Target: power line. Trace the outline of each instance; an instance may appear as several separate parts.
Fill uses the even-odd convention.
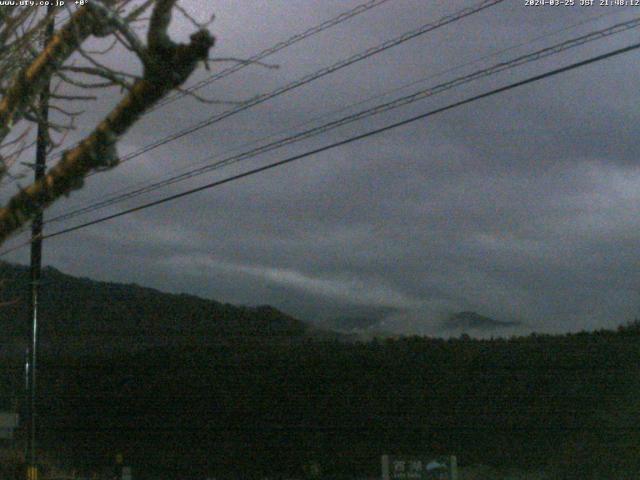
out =
[[[325,21],[318,25],[310,28],[270,47],[254,55],[245,61],[234,65],[223,70],[170,97],[163,99],[145,113],[150,113],[166,104],[171,103],[203,87],[228,76],[238,71],[294,44],[311,37],[356,16],[381,5],[390,0],[370,0]],[[54,156],[54,160],[63,157],[62,152]],[[23,176],[19,174],[15,178]],[[5,185],[12,183],[8,181]],[[71,13],[67,18],[71,18]]]
[[[640,48],[640,42],[625,47],[559,68],[501,87],[489,91],[430,111],[419,115],[336,142],[275,162],[235,175],[169,196],[135,207],[45,235],[40,238],[45,239],[56,237],[100,223],[184,197],[195,193],[213,188],[244,178],[291,163],[295,161],[373,136],[453,109],[486,98],[529,84],[598,62],[636,50]],[[31,243],[30,241],[0,252],[0,257]]]
[[[591,17],[563,28],[548,32],[515,45],[494,51],[477,59],[466,62],[406,84],[369,97],[365,99],[310,119],[296,126],[301,127],[355,107],[405,89],[430,79],[435,78],[481,61],[521,47],[525,45],[529,45],[583,25],[619,13],[619,9],[613,12],[608,12]],[[132,198],[138,192],[145,193],[154,186],[163,182],[162,181],[152,183],[128,192],[130,186],[112,192],[111,196],[85,207],[81,207],[53,218],[45,223],[56,222],[110,205],[117,201]],[[245,145],[254,145],[266,140],[272,139],[278,135],[287,131],[280,131],[249,143]],[[196,171],[191,169],[177,176],[186,175]],[[237,147],[226,151],[230,153],[241,149]],[[207,165],[199,168],[207,168]],[[139,186],[143,182],[138,182]]]
[[[444,16],[434,23],[429,23],[352,56],[299,79],[269,93],[257,96],[233,109],[224,112],[187,129],[159,140],[121,158],[120,163],[126,162],[151,150],[194,132],[268,100],[289,91],[311,82],[316,79],[334,72],[424,34],[430,32],[479,12],[503,2],[505,0],[484,0],[474,6],[462,9],[452,14]],[[86,176],[91,176],[99,172],[92,172]],[[63,154],[56,156],[60,158]]]
[[[367,2],[327,20],[316,26],[310,28],[270,47],[250,57],[246,61],[227,68],[207,78],[202,80],[178,93],[170,97],[166,97],[156,104],[149,112],[153,111],[165,105],[173,102],[212,83],[228,76],[252,64],[254,64],[271,55],[292,45],[319,33],[343,22],[351,18],[383,4],[390,0],[371,0]]]
[[[211,117],[192,126],[170,135],[164,137],[141,148],[136,151],[124,156],[119,160],[121,164],[159,147],[179,139],[262,103],[290,91],[363,60],[415,38],[462,19],[501,3],[506,0],[484,0],[475,6],[463,9],[453,14],[445,16],[436,22],[426,24],[416,29],[407,32],[395,38],[382,43],[303,77],[268,93],[259,95],[233,108]],[[98,172],[94,172],[86,176],[91,176]]]
[[[640,26],[640,17],[614,25],[610,27],[583,35],[537,51],[514,58],[457,78],[399,98],[298,133],[227,158],[145,186],[92,204],[52,218],[45,223],[51,223],[66,220],[82,214],[91,212],[190,178],[201,175],[220,168],[317,135],[354,122],[398,108],[491,75],[535,61],[542,59],[605,37],[629,30]]]

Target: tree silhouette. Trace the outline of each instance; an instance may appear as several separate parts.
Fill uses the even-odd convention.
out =
[[[116,148],[119,139],[139,120],[141,116],[171,91],[181,86],[201,62],[207,61],[214,39],[204,24],[199,24],[174,0],[147,0],[143,2],[128,0],[95,0],[68,11],[69,15],[53,33],[47,42],[42,41],[45,31],[54,19],[55,11],[44,14],[43,8],[27,7],[4,7],[0,9],[0,132],[0,181],[9,179],[8,168],[33,146],[29,141],[33,125],[43,121],[40,95],[52,81],[52,91],[47,101],[59,120],[47,120],[49,151],[60,150],[59,160],[42,178],[17,192],[0,211],[0,244],[43,209],[61,197],[82,186],[84,178],[90,173],[115,167],[119,163]],[[66,136],[73,127],[79,114],[69,106],[95,100],[94,90],[117,87],[123,92],[118,102],[83,140],[65,149]],[[100,57],[114,50],[120,48],[141,62],[141,73],[118,71],[103,64]],[[188,43],[175,43],[167,33],[173,11],[181,12],[196,27]],[[91,51],[85,47],[89,37],[113,40],[112,46],[102,51]],[[140,28],[146,29],[146,42],[137,34]]]

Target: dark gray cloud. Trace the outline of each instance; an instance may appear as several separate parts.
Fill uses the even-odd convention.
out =
[[[234,303],[271,304],[310,320],[369,315],[380,320],[380,329],[442,334],[441,321],[457,311],[474,311],[503,322],[519,322],[518,333],[533,330],[555,332],[616,326],[638,314],[638,264],[640,172],[637,166],[637,54],[631,54],[468,105],[418,123],[303,160],[294,164],[46,242],[45,261],[66,272],[95,278],[138,283],[172,291],[184,291]],[[518,48],[415,85],[426,86],[638,15],[634,9],[524,7],[524,1],[509,2],[393,49],[149,153],[112,171],[90,178],[85,189],[51,209],[52,214],[131,185],[160,178],[269,135],[291,130],[315,117],[512,46]],[[249,99],[470,3],[403,1],[389,3],[270,58],[280,70],[252,67],[207,88],[204,93],[217,99]],[[355,1],[274,1],[216,2],[218,18],[211,28],[218,38],[217,55],[247,56],[359,3]],[[637,31],[599,41],[564,54],[496,76],[246,162],[101,211],[107,213],[310,149],[495,87],[635,41]],[[124,153],[229,107],[203,105],[187,98],[149,115],[121,144]],[[204,17],[210,2],[191,0],[188,8]],[[111,100],[102,98],[86,124],[108,108]],[[174,33],[185,36],[190,27],[178,21]],[[24,251],[10,258],[26,261]]]

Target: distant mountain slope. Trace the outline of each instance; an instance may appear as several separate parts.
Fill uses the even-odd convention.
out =
[[[235,306],[184,294],[170,294],[132,284],[107,283],[69,276],[49,267],[43,270],[41,301],[41,336],[43,350],[55,353],[110,353],[162,346],[197,347],[245,340],[275,342],[294,342],[309,338],[330,338],[332,333],[314,328],[270,306],[248,307]],[[15,353],[23,351],[28,332],[29,270],[25,267],[0,262],[0,301],[9,303],[0,308],[0,338],[4,351]]]
[[[444,327],[451,330],[462,330],[466,329],[483,330],[493,330],[514,327],[521,325],[521,322],[505,321],[495,320],[495,319],[482,315],[472,311],[465,311],[450,315],[444,323]]]

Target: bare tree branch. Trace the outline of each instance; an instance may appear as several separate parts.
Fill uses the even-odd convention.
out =
[[[112,168],[118,164],[116,145],[118,139],[133,126],[141,116],[170,91],[179,87],[191,74],[200,62],[206,61],[214,40],[207,30],[202,29],[192,34],[188,44],[177,44],[172,41],[167,31],[176,0],[156,0],[151,16],[146,47],[139,45],[136,50],[144,67],[143,77],[137,79],[120,102],[97,126],[90,135],[73,148],[65,152],[60,160],[42,179],[23,189],[11,198],[6,207],[0,209],[0,244],[41,210],[59,198],[82,186],[85,177],[89,172]],[[32,78],[37,82],[40,77],[56,70],[73,50],[79,51],[83,39],[97,29],[98,35],[110,31],[105,24],[111,22],[112,30],[122,33],[119,17],[114,14],[105,15],[100,6],[81,18],[93,24],[93,29],[80,22],[78,16],[87,10],[79,10],[38,57],[18,79],[0,105],[0,127],[8,131],[15,120],[29,114],[29,103],[19,95],[33,96],[38,89],[24,85],[25,79]],[[63,44],[65,40],[71,41],[71,46]]]
[[[62,29],[54,34],[52,39],[34,61],[18,73],[10,87],[0,102],[0,143],[3,142],[15,123],[23,117],[25,111],[42,89],[48,78],[81,44],[93,31],[96,27],[96,16],[89,6],[85,6],[77,11]],[[114,0],[105,0],[105,3],[112,4]]]

